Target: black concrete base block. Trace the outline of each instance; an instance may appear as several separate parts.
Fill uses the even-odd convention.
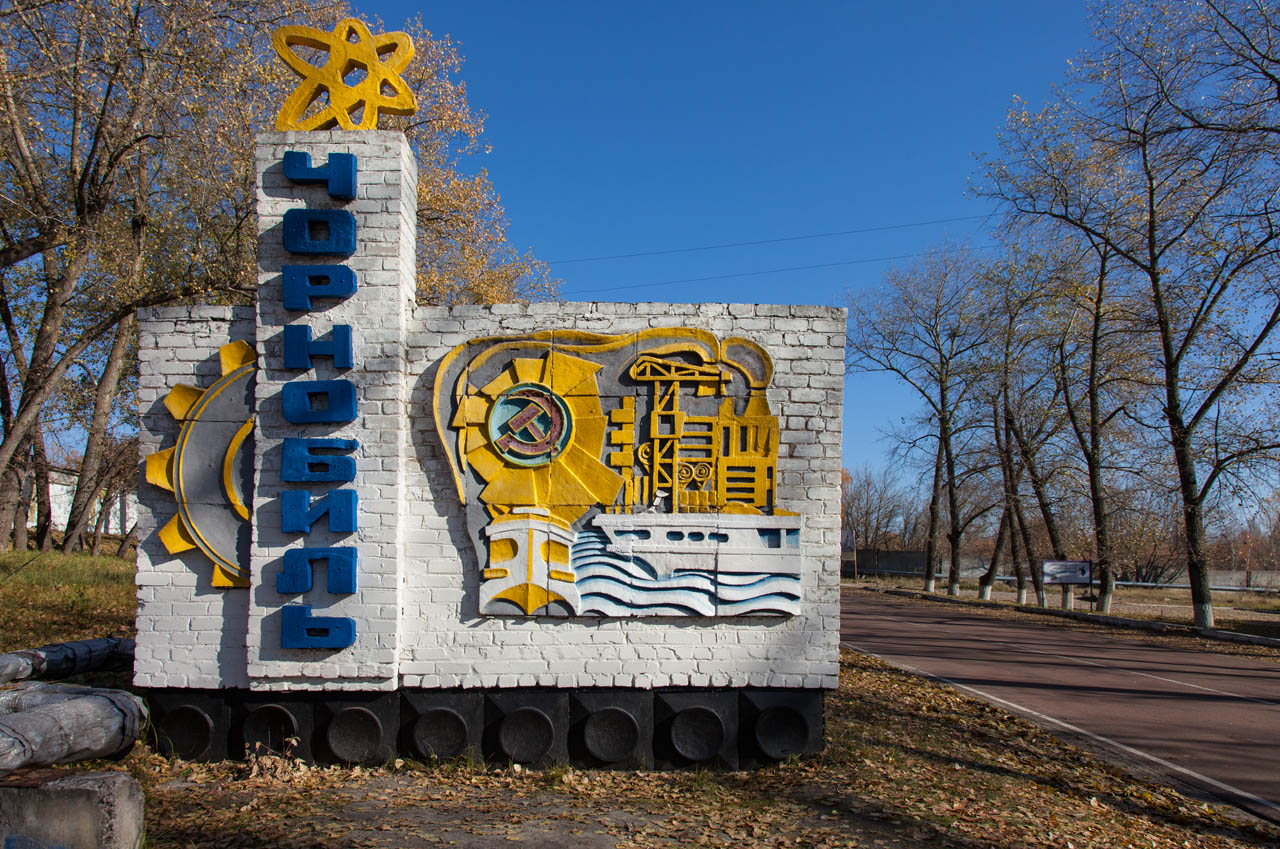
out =
[[[658,769],[684,768],[702,766],[737,767],[738,707],[737,691],[660,691],[655,694],[654,713],[654,762]]]
[[[317,699],[315,720],[317,731],[314,748],[317,760],[323,763],[359,764],[369,766],[385,764],[395,759],[396,751],[396,736],[399,726],[400,700],[397,692],[378,693],[340,693],[324,694]]]
[[[653,696],[651,692],[631,690],[582,690],[573,692],[570,697],[569,755],[572,765],[584,768],[649,769],[653,764]]]
[[[313,743],[315,736],[314,700],[299,693],[244,692],[236,704],[232,704],[233,742],[232,757],[241,757],[256,754],[286,754],[309,762],[314,761]]]
[[[267,692],[263,691],[158,689],[147,692],[152,718],[150,742],[160,752],[184,759],[209,761],[282,752],[311,762],[379,765],[400,756],[425,760],[471,756],[499,764],[516,763],[537,768],[567,762],[583,768],[628,769],[747,768],[774,763],[794,755],[822,752],[824,744],[824,691],[791,689],[651,690],[599,688],[569,689],[407,690],[388,692]]]
[[[145,695],[150,711],[148,742],[157,752],[185,760],[213,762],[227,759],[231,717],[226,691],[178,690],[150,690]]]
[[[779,761],[793,755],[822,752],[824,744],[824,690],[742,690],[739,707],[740,727],[739,749],[742,765],[748,767]]]
[[[485,728],[482,746],[485,757],[492,762],[501,763],[512,762],[528,766],[540,767],[568,761],[568,691],[505,691],[499,690],[486,693]]]
[[[484,724],[484,699],[481,691],[425,691],[405,690],[403,694],[401,714],[400,751],[408,756],[426,761],[434,759],[444,760],[466,756],[480,757]]]

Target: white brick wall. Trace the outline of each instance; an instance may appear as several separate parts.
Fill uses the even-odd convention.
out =
[[[402,594],[401,679],[409,687],[607,686],[612,687],[712,686],[835,687],[838,669],[839,605],[839,496],[845,311],[811,306],[695,304],[537,303],[445,308],[416,307],[409,327],[409,373],[413,378],[410,412],[414,456],[407,469],[406,564]],[[473,337],[562,329],[625,333],[646,327],[708,328],[721,336],[743,336],[764,346],[774,360],[775,375],[768,399],[782,426],[777,506],[805,514],[803,539],[802,615],[784,618],[746,617],[718,620],[677,619],[525,620],[477,616],[478,577],[462,511],[431,415],[433,367],[453,346]]]
[[[146,483],[143,477],[138,486],[138,628],[134,683],[141,687],[247,687],[246,663],[247,595],[244,590],[229,591],[211,587],[212,564],[198,549],[176,556],[168,554],[155,532],[177,514],[173,494]],[[198,306],[144,310],[139,312],[140,374],[137,396],[141,416],[140,451],[142,457],[173,445],[180,427],[163,405],[164,396],[179,382],[206,388],[221,376],[217,348],[235,340],[254,341],[256,323],[252,307],[220,307]]]
[[[265,134],[259,138],[260,296],[258,310],[202,307],[155,310],[142,314],[141,387],[144,455],[172,444],[178,427],[159,402],[179,381],[208,386],[218,376],[217,347],[232,339],[258,340],[252,588],[214,591],[209,585],[211,566],[198,552],[172,558],[154,533],[175,512],[171,493],[140,485],[139,638],[135,682],[148,687],[250,687],[256,689],[356,689],[547,686],[570,687],[835,687],[838,667],[840,437],[845,311],[825,307],[727,304],[542,303],[434,308],[413,306],[414,164],[398,133]],[[647,328],[684,326],[752,339],[770,352],[776,369],[768,397],[783,430],[778,465],[778,507],[804,513],[802,611],[798,616],[722,619],[530,620],[478,617],[478,574],[464,516],[432,417],[432,384],[438,362],[451,348],[473,337],[557,329],[625,333]],[[308,545],[354,544],[359,550],[359,591],[353,596],[330,596],[320,574],[311,593],[286,598],[275,591],[283,551],[303,542],[280,531],[280,439],[304,434],[359,439],[356,462],[360,531],[348,538],[332,538],[319,524],[306,538]],[[357,254],[342,262],[358,270],[358,294],[309,314],[283,311],[279,269],[286,258],[278,225],[285,210],[304,206],[348,208],[357,216]],[[358,420],[341,427],[286,424],[280,413],[280,388],[289,380],[348,378],[358,384]],[[353,326],[355,369],[338,374],[324,357],[310,373],[283,369],[281,329],[290,322],[307,322],[318,339],[337,323]],[[279,611],[285,602],[311,603],[314,616],[352,616],[358,620],[356,645],[339,651],[280,649]],[[330,199],[322,186],[294,186],[282,177],[278,165],[285,150],[307,150],[317,166],[334,150],[358,155],[360,191],[347,205]],[[288,485],[321,495],[332,484]]]
[[[404,334],[415,291],[416,163],[402,133],[334,131],[325,133],[269,133],[258,136],[259,330],[261,356],[256,388],[258,421],[255,436],[257,475],[254,503],[253,581],[249,606],[249,675],[253,689],[394,689],[397,685],[400,569],[403,564],[400,517],[405,489],[402,479],[408,436]],[[281,484],[280,475],[281,439],[307,436],[357,439],[357,478],[354,484]],[[357,219],[356,253],[348,258],[307,258],[285,252],[280,225],[286,211],[299,208],[346,209]],[[354,546],[358,551],[358,590],[351,597],[329,594],[323,573],[316,575],[311,592],[284,597],[275,588],[285,549],[303,547]],[[281,389],[289,381],[348,379],[357,385],[357,420],[347,425],[299,425],[285,422],[281,409]],[[315,501],[331,488],[355,489],[358,494],[358,531],[350,536],[329,534],[323,518],[305,537],[280,532],[282,490],[307,489]],[[309,313],[283,309],[280,268],[284,264],[340,264],[355,270],[358,289],[349,299],[321,299]],[[345,616],[357,620],[355,645],[337,652],[280,648],[280,611],[285,602],[310,604],[313,616]],[[316,340],[326,336],[335,324],[352,326],[354,369],[338,371],[328,358],[316,358],[313,369],[305,372],[283,368],[282,327],[292,323],[309,325]],[[285,178],[280,163],[287,150],[308,151],[313,166],[323,166],[332,152],[352,153],[358,160],[356,201],[331,199],[323,185],[297,185]]]

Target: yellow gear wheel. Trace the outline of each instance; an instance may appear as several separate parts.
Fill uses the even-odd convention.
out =
[[[167,394],[163,404],[181,425],[175,445],[146,457],[145,472],[147,482],[174,493],[178,513],[157,533],[170,555],[198,549],[213,561],[212,585],[216,587],[247,587],[249,583],[248,548],[251,513],[246,505],[252,454],[246,443],[253,429],[255,351],[247,342],[237,341],[219,347],[221,377],[205,390],[181,383]]]

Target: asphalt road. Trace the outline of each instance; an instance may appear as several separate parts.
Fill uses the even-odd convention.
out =
[[[1183,790],[1205,799],[1227,801],[1271,822],[1280,822],[1280,665],[1231,655],[1168,648],[1137,641],[981,616],[953,606],[864,593],[845,594],[842,606],[842,644],[903,667],[932,675],[970,694],[1018,713],[1099,753],[1161,777]]]

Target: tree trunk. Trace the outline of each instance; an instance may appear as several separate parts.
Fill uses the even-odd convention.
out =
[[[23,482],[29,468],[29,444],[23,444],[15,454],[9,465],[0,474],[0,544],[7,549],[11,544],[17,549],[17,543],[14,539],[17,533],[15,515],[21,501]]]
[[[1020,556],[1019,543],[1019,535],[1011,526],[1008,536],[1011,563],[1015,573],[1017,589],[1017,605],[1023,605],[1027,604],[1027,578],[1025,566]],[[1008,507],[1012,526],[1012,510]]]
[[[1017,546],[1017,533],[1014,526],[1015,506],[1019,504],[1019,489],[1021,470],[1015,471],[1011,447],[1012,436],[1009,432],[1009,417],[1006,411],[1008,406],[1008,389],[1007,384],[1001,389],[1001,397],[992,399],[992,417],[993,439],[1001,469],[1003,487],[1004,509],[1002,516],[1001,531],[1009,535],[1010,555],[1017,581],[1018,604],[1026,604],[1026,575],[1020,564]]]
[[[1041,571],[1039,567],[1039,557],[1036,555],[1020,500],[1016,498],[1013,503],[1013,510],[1015,522],[1020,535],[1032,583],[1036,595],[1038,607],[1046,607],[1046,599]]]
[[[122,540],[115,555],[122,558],[126,556],[131,545],[135,545],[137,540],[137,525],[136,521],[130,528]]]
[[[13,514],[19,499],[21,482],[19,477],[21,466],[19,459],[22,455],[17,455],[12,463],[0,473],[0,545],[7,549],[11,545],[13,526]]]
[[[1004,545],[1009,523],[1009,512],[1007,502],[1001,514],[997,535],[988,569],[979,582],[979,598],[983,600],[990,600],[993,586],[998,576],[999,565],[1001,550]]]
[[[1190,447],[1189,435],[1184,428],[1176,427],[1171,422],[1171,432],[1174,436],[1173,444],[1183,504],[1184,533],[1186,542],[1187,571],[1192,597],[1195,626],[1203,629],[1215,627],[1209,576],[1209,565],[1204,553],[1204,535],[1201,498]]]
[[[1111,548],[1108,518],[1105,511],[1106,499],[1098,463],[1090,463],[1089,473],[1095,547],[1095,564],[1099,577],[1098,608],[1104,614],[1110,612],[1115,589],[1115,577],[1111,567]]]
[[[1019,449],[1019,453],[1023,460],[1023,467],[1026,471],[1041,514],[1055,559],[1063,560],[1067,559],[1051,504],[1047,494],[1047,487],[1035,464],[1034,452],[1022,432],[1021,426],[1006,407],[1009,418],[1009,428]]]
[[[42,426],[37,424],[32,433],[32,460],[35,477],[35,491],[37,503],[37,523],[36,544],[38,549],[43,552],[53,550],[53,522],[49,467],[45,450]]]
[[[25,463],[20,472],[21,483],[19,489],[18,501],[13,513],[13,548],[18,551],[26,551],[28,546],[28,528],[34,481],[29,467]]]
[[[104,530],[111,511],[110,506],[114,498],[114,493],[109,489],[104,495],[97,513],[92,541],[91,556],[98,557]]]
[[[96,390],[93,410],[84,453],[63,540],[62,551],[69,554],[83,546],[82,537],[89,522],[95,497],[100,491],[102,455],[111,412],[136,323],[135,317],[131,314],[121,321],[117,327],[113,343]]]
[[[1080,419],[1079,412],[1071,394],[1071,385],[1067,371],[1065,344],[1060,341],[1058,348],[1058,363],[1065,408],[1087,469],[1094,541],[1094,563],[1099,579],[1098,610],[1109,614],[1115,590],[1115,578],[1111,562],[1111,549],[1107,508],[1107,495],[1102,478],[1103,436],[1103,424],[1100,410],[1098,353],[1101,333],[1102,295],[1103,288],[1101,281],[1095,295],[1090,357],[1086,387],[1088,425],[1084,426]]]
[[[940,440],[936,454],[929,506],[929,515],[926,548],[926,556],[924,590],[927,593],[934,593],[936,586],[937,552],[937,542],[939,522],[939,513],[941,493],[941,479],[943,471],[943,454]]]
[[[7,507],[10,503],[7,489],[11,484],[16,485],[16,480],[12,480],[8,469],[0,466],[0,546],[7,545],[10,538],[10,528],[5,526],[9,523],[9,514]],[[7,363],[0,362],[0,419],[3,425],[3,432],[7,435],[11,430],[13,419],[12,403],[10,395]]]
[[[947,395],[947,387],[944,380],[941,386],[940,396],[939,433],[946,468],[944,484],[946,488],[948,515],[949,568],[947,595],[952,596],[959,596],[960,582],[960,547],[963,530],[958,501],[958,484],[956,476],[956,465],[952,443],[951,421]]]

